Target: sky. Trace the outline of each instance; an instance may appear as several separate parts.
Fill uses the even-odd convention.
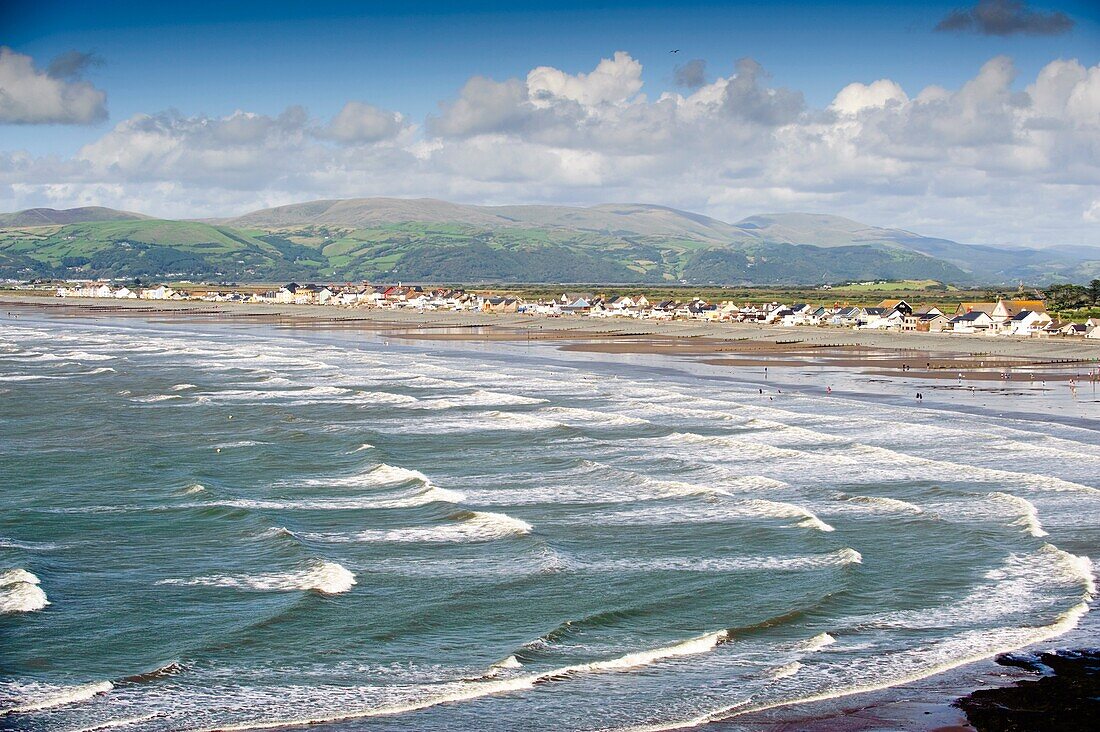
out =
[[[1094,0],[909,2],[671,2],[667,0],[531,2],[265,2],[192,0],[182,4],[0,0],[0,210],[101,205],[174,218],[232,215],[263,207],[322,198],[373,196],[430,197],[477,204],[638,202],[673,206],[731,221],[755,214],[798,211],[825,213],[972,243],[1041,246],[1064,244],[1100,246],[1100,4]]]

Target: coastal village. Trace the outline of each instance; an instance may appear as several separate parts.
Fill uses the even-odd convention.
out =
[[[714,303],[700,299],[651,301],[643,294],[606,297],[587,292],[565,292],[554,298],[527,300],[517,296],[487,294],[458,289],[400,285],[341,284],[300,284],[292,282],[278,288],[262,292],[216,291],[201,288],[177,289],[164,285],[141,288],[94,283],[70,283],[56,288],[56,297],[124,300],[233,302],[263,304],[503,313],[553,318],[564,317],[615,318],[751,323],[788,327],[830,327],[893,331],[974,334],[1015,337],[1076,337],[1100,340],[1100,318],[1090,318],[1082,322],[1063,322],[1050,317],[1042,300],[998,300],[994,302],[960,302],[954,310],[893,299],[884,300],[873,306],[836,304],[832,306],[778,302],[756,303],[726,301]]]

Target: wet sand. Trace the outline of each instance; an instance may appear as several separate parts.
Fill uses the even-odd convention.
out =
[[[100,314],[115,317],[130,315],[170,319],[185,317],[221,322],[267,323],[289,328],[301,327],[386,332],[389,337],[425,340],[472,340],[525,342],[572,341],[563,348],[576,351],[736,357],[738,366],[782,360],[831,359],[837,365],[868,366],[875,359],[882,368],[927,368],[931,372],[978,368],[1017,368],[1047,365],[1100,365],[1100,341],[1064,337],[1020,338],[952,334],[874,331],[821,327],[782,327],[740,323],[635,320],[619,318],[553,317],[467,312],[372,309],[352,307],[124,300],[64,299],[0,291],[0,310],[24,307],[48,308],[55,313],[84,316]]]

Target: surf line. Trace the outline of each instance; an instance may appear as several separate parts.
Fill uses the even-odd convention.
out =
[[[506,692],[530,689],[539,684],[568,679],[579,674],[631,670],[666,659],[699,654],[709,651],[729,640],[729,631],[721,630],[692,638],[667,646],[632,653],[610,659],[574,665],[508,679],[478,681],[458,681],[453,689],[417,700],[369,709],[339,713],[328,717],[306,717],[295,719],[261,720],[194,729],[190,732],[235,732],[249,730],[302,727],[374,717],[397,715],[454,702],[465,701]]]
[[[1058,616],[1050,625],[1034,628],[1035,633],[1018,642],[992,647],[883,682],[876,682],[789,699],[749,706],[751,697],[725,707],[682,721],[647,724],[618,728],[610,732],[668,732],[699,727],[706,724],[728,720],[748,714],[801,704],[813,703],[882,690],[914,682],[970,664],[1050,640],[1074,629],[1090,608],[1090,603],[1097,593],[1090,564],[1087,559],[1066,553],[1053,547],[1058,552],[1070,558],[1080,574],[1085,590],[1080,602]]]

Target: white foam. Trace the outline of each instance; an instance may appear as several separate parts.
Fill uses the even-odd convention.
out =
[[[632,653],[615,658],[559,668],[535,674],[529,674],[498,680],[492,670],[478,680],[466,680],[434,688],[432,693],[422,698],[394,704],[345,711],[335,714],[323,716],[260,720],[210,727],[195,732],[238,731],[314,725],[330,722],[338,722],[373,717],[397,715],[450,703],[470,700],[498,694],[530,689],[539,683],[559,681],[585,674],[629,671],[665,660],[708,652],[727,639],[727,632],[723,630],[651,650]]]
[[[461,511],[448,517],[448,522],[439,525],[380,530],[370,530],[347,534],[306,534],[305,538],[318,541],[341,542],[447,543],[460,543],[488,541],[531,533],[532,527],[528,523],[501,513]]]
[[[794,661],[771,670],[769,676],[774,680],[781,679],[796,675],[803,666],[799,661]]]
[[[549,407],[539,410],[539,413],[551,415],[553,419],[562,421],[568,424],[575,422],[585,425],[600,426],[631,426],[649,424],[648,420],[620,414],[587,409],[568,407]]]
[[[324,486],[357,487],[368,487],[391,486],[413,482],[428,486],[432,485],[430,479],[420,471],[395,466],[384,463],[380,463],[363,472],[344,477],[312,479],[305,481],[307,485]]]
[[[517,659],[515,655],[511,655],[506,658],[493,664],[491,667],[503,669],[517,669],[522,667],[522,663]]]
[[[349,452],[354,453],[374,448],[374,445],[367,443],[363,443]]]
[[[92,725],[69,730],[66,732],[98,732],[102,730],[113,729],[138,724],[158,718],[161,714],[157,712],[153,712],[144,715],[133,717],[103,721]]]
[[[221,443],[214,446],[217,449],[230,449],[248,447],[261,445],[266,443],[253,440],[241,440],[227,443]]]
[[[184,579],[171,579],[161,580],[156,584],[175,585],[191,585],[221,587],[261,591],[315,591],[325,594],[339,594],[349,591],[356,583],[354,574],[338,563],[327,561],[316,561],[306,568],[282,573],[247,575],[214,575]]]
[[[204,492],[206,489],[203,485],[196,483],[186,486],[183,490],[183,494],[192,494]]]
[[[133,397],[131,401],[145,403],[154,403],[171,400],[180,399],[181,397],[176,394],[164,394],[162,395],[150,395],[137,397]]]
[[[84,701],[98,695],[107,693],[114,687],[110,681],[104,681],[77,686],[65,687],[54,687],[47,695],[31,700],[27,700],[10,707],[0,710],[0,716],[10,714],[25,713],[60,707]]]
[[[198,388],[195,384],[185,383],[181,383],[175,385],[171,387],[173,391],[180,391]]]
[[[875,512],[922,514],[925,511],[920,507],[914,504],[904,501],[887,497],[871,496],[853,496],[846,499],[848,502],[861,505]]]
[[[50,542],[33,542],[21,541],[4,537],[0,537],[0,548],[17,549],[27,551],[48,551],[58,549],[61,545]]]
[[[606,572],[652,572],[656,571],[701,572],[786,571],[803,571],[845,566],[862,563],[862,557],[858,551],[850,548],[844,548],[827,554],[796,556],[723,557],[655,557],[588,560],[574,558],[569,563],[572,569]]]
[[[799,649],[807,652],[813,652],[819,650],[836,643],[836,639],[828,633],[821,633],[798,646]]]
[[[352,498],[328,499],[323,498],[295,500],[259,499],[233,499],[190,504],[190,507],[220,506],[264,510],[346,510],[400,508],[420,506],[435,502],[458,503],[464,500],[464,495],[456,491],[445,489],[429,484],[403,495],[387,498],[369,496]]]
[[[1025,528],[1032,537],[1045,537],[1048,533],[1043,529],[1039,520],[1037,508],[1028,500],[1002,492],[991,492],[987,496],[996,501],[1002,502],[1019,511],[1020,517],[1012,523]]]
[[[39,586],[40,580],[36,575],[22,568],[3,571],[0,575],[0,614],[6,614],[38,611],[50,604],[45,593]]]
[[[791,503],[752,498],[729,501],[702,503],[686,503],[665,507],[657,513],[651,508],[641,508],[599,515],[597,520],[603,523],[626,524],[659,524],[723,522],[735,519],[756,518],[796,519],[795,526],[826,532],[834,531],[833,527],[827,524],[806,508]]]
[[[482,414],[483,420],[474,415],[476,422],[472,427],[484,429],[500,429],[520,431],[541,431],[550,430],[562,427],[562,423],[528,414],[513,412],[490,411]]]

